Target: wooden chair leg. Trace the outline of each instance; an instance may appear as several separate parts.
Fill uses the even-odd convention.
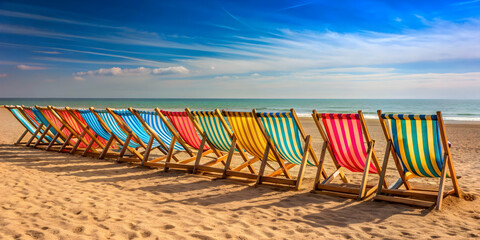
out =
[[[317,171],[316,176],[314,181],[314,185],[313,189],[314,191],[317,190],[317,187],[320,182],[321,173],[323,172],[323,166],[325,161],[325,157],[327,148],[327,142],[324,142],[323,147],[322,145],[322,150],[319,162],[319,164],[317,167]]]
[[[442,205],[445,182],[447,170],[448,155],[446,154],[444,154],[443,168],[442,169],[439,187],[435,210],[440,210]]]
[[[15,143],[15,145],[19,144],[21,141],[29,131],[26,129],[18,139]]]
[[[141,164],[142,167],[146,161],[147,163],[150,153],[151,152],[154,139],[154,138],[155,137],[151,136],[148,143],[144,153],[143,158]]]
[[[310,147],[310,136],[309,134],[306,138],[304,150],[304,157],[303,155],[302,160],[296,182],[295,190],[296,188],[297,192],[300,188],[303,180],[303,176],[305,171],[305,169],[307,162],[309,151],[308,151]]]
[[[371,161],[372,157],[373,150],[372,150],[374,147],[374,143],[372,140],[369,144],[367,152],[367,157],[365,163],[364,171],[361,184],[360,186],[360,190],[359,194],[357,198],[359,200],[363,199],[365,196],[366,187],[367,183],[370,166]]]
[[[205,138],[202,138],[202,143],[201,141],[200,148],[198,150],[196,158],[192,172],[194,174],[196,174],[197,168],[200,164],[200,161],[202,157],[204,147],[206,140]]]
[[[227,176],[227,172],[230,168],[231,162],[234,154],[233,154],[235,150],[236,146],[236,138],[235,136],[232,140],[231,146],[229,150],[225,166],[224,171],[222,177],[222,178],[226,178]],[[241,149],[240,151],[242,151]]]
[[[67,137],[64,143],[59,150],[59,152],[61,152],[66,148],[73,136],[73,135],[71,132]]]
[[[105,147],[99,157],[99,159],[101,159],[105,158],[106,155],[108,151],[114,140],[114,139],[113,135],[111,135],[105,146]]]
[[[262,178],[264,174],[266,163],[267,165],[269,151],[270,149],[269,145],[268,144],[265,150],[264,155],[262,159],[262,161],[259,172],[255,186],[256,185],[258,185],[262,183]]]
[[[390,139],[387,143],[386,151],[385,152],[384,159],[382,167],[381,172],[379,179],[378,188],[377,186],[377,191],[376,195],[380,195],[384,184],[388,163],[391,145],[391,141]]]
[[[44,139],[48,132],[51,127],[51,125],[48,125],[45,129],[41,136],[39,137],[41,138],[38,138],[33,147],[35,147],[40,143],[41,143],[43,139]],[[57,140],[52,138],[51,143],[51,144],[55,142]],[[39,128],[40,130],[40,127]]]
[[[46,149],[47,151],[50,150],[50,149],[57,140],[59,138],[60,134],[58,132],[52,139],[52,140]]]
[[[126,139],[126,140],[123,145],[122,149],[118,158],[117,157],[117,162],[121,162],[121,160],[123,157],[129,145],[128,145],[132,137],[132,136],[133,135],[129,134]]]
[[[172,141],[171,141],[167,155],[167,156],[164,166],[164,170],[165,172],[168,171],[168,163],[171,161],[174,149],[175,143],[174,137],[173,139],[172,137]]]

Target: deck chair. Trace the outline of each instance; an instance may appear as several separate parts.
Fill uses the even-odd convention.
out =
[[[86,147],[88,143],[85,139],[81,138],[67,122],[63,121],[63,119],[51,109],[51,106],[43,107],[35,106],[35,109],[39,112],[33,111],[37,117],[43,118],[42,122],[46,120],[55,131],[56,135],[54,136],[53,141],[59,138],[63,140],[63,144],[58,150],[60,152],[69,151],[74,152],[78,151],[82,151],[82,149],[78,148],[72,151],[72,150],[76,145],[79,140],[82,148]],[[46,150],[57,150],[49,145]]]
[[[97,136],[103,139],[108,140],[103,147],[103,151],[101,153],[98,158],[103,159],[109,155],[109,150],[114,149],[121,148],[116,144],[121,142],[118,142],[115,140],[117,139],[115,135],[111,133],[110,129],[105,125],[99,121],[96,115],[89,109],[71,109],[66,106],[66,110],[70,112],[73,118],[78,118],[77,112],[85,122],[87,126],[84,125],[83,120],[77,119],[81,126],[83,126],[84,130],[88,130],[88,129],[92,130],[95,134],[94,136]],[[103,143],[95,141],[101,148]],[[119,153],[112,153],[114,157],[118,157]],[[89,144],[85,150],[86,152],[91,145]],[[93,140],[96,139],[91,136]]]
[[[221,157],[223,155],[215,149],[211,149],[208,145],[204,144],[202,145],[201,141],[195,127],[193,123],[189,117],[186,112],[177,112],[161,110],[157,108],[155,110],[159,116],[163,119],[165,124],[172,134],[174,134],[177,138],[181,138],[185,143],[197,151],[197,157],[200,151],[201,156],[205,156],[213,152],[217,157]],[[193,169],[194,165],[193,163],[196,159],[196,157],[191,157],[190,159],[184,160],[180,163],[172,163],[169,158],[165,164],[165,172],[170,168],[182,168]],[[168,122],[166,118],[168,118]]]
[[[25,114],[20,106],[9,106],[5,105],[4,108],[6,108],[21,124],[25,129],[25,130],[14,144],[17,145],[23,144],[27,146],[29,146],[33,140],[38,139],[39,139],[42,133],[43,125],[44,124],[38,125],[38,123],[33,121]],[[29,132],[31,136],[31,137],[28,141],[24,142],[22,142],[22,141]],[[42,139],[43,144],[47,143],[49,139]]]
[[[164,149],[167,149],[167,156],[166,161],[163,163],[164,171],[168,171],[168,166],[164,163],[168,162],[170,167],[182,168],[190,170],[194,167],[189,167],[184,163],[192,161],[189,159],[194,158],[194,154],[188,147],[184,141],[175,133],[170,132],[166,124],[167,120],[163,115],[159,115],[156,111],[148,111],[136,110],[132,108],[129,108],[129,111],[137,118],[138,122],[136,125],[143,126],[143,128],[150,136],[147,146],[147,152],[151,148],[154,141],[162,144]],[[175,155],[181,152],[185,152],[191,157],[185,160],[179,160]],[[144,157],[143,162],[147,162],[148,156]],[[175,164],[171,162],[171,159],[175,160]]]
[[[236,143],[237,148],[232,147],[232,139],[234,139],[234,135],[228,124],[222,114],[217,108],[215,111],[192,111],[188,108],[186,108],[186,112],[202,138],[201,142],[195,163],[193,173],[197,172],[220,173],[223,178],[227,177],[227,172],[229,176],[234,176],[255,179],[258,177],[258,173],[251,165],[261,159],[255,157],[250,160],[242,148],[240,143]],[[205,163],[201,164],[203,149],[206,143],[210,149],[218,151],[221,155]],[[225,170],[226,162],[229,155],[233,155],[234,152],[238,153],[244,162],[232,168],[231,163],[229,168]],[[241,170],[247,168],[248,172]],[[241,152],[237,150],[241,148]]]
[[[101,152],[104,150],[107,140],[101,137],[97,134],[93,132],[91,128],[89,128],[86,122],[78,111],[67,107],[63,109],[59,109],[54,107],[49,107],[54,111],[58,117],[60,117],[63,124],[70,126],[71,131],[76,133],[80,139],[84,139],[86,141],[77,141],[76,145],[72,149],[69,153],[73,153],[80,147],[85,149],[82,154],[82,156],[92,155],[95,156],[100,156]],[[83,144],[88,141],[87,145]]]
[[[387,145],[379,185],[375,199],[424,207],[428,208],[434,206],[437,210],[441,210],[442,200],[446,195],[453,194],[460,198],[462,194],[453,164],[452,157],[449,147],[441,111],[434,115],[382,114],[382,110],[378,110],[379,119],[387,141]],[[400,176],[399,182],[402,183],[387,189],[382,188],[382,182],[386,173],[388,160],[391,153]],[[424,177],[439,178],[440,180],[438,191],[418,188],[413,188],[408,180],[414,177]],[[447,166],[449,171],[449,178],[451,178],[453,186],[453,190],[447,193],[444,192],[445,181],[447,177]],[[397,188],[402,184],[404,185],[405,189]]]
[[[45,125],[34,113],[32,107],[27,107],[23,106],[17,106],[17,108],[36,128],[36,134],[40,134],[40,138],[38,135],[32,135],[30,139],[26,142],[26,146],[30,146],[38,148],[44,148],[51,144],[55,146],[61,145],[64,143],[59,139],[53,141],[54,136],[55,134],[49,130],[53,130],[49,124]]]
[[[376,154],[374,150],[375,141],[371,139],[364,119],[362,111],[358,111],[358,114],[346,114],[318,113],[313,109],[313,119],[324,141],[320,159],[319,169],[323,169],[326,152],[330,154],[336,168],[335,172],[322,182],[317,177],[314,182],[314,188],[312,192],[317,193],[322,193],[349,198],[354,198],[361,200],[373,194],[377,190],[377,185],[367,186],[368,177],[369,173],[380,175],[381,168]],[[349,182],[344,173],[345,170],[364,173],[360,185],[354,187],[334,185],[330,184],[339,174],[345,184]],[[384,180],[384,185],[386,188],[386,183]]]
[[[95,110],[92,106],[90,109],[102,126],[110,135],[114,136],[115,140],[121,145],[121,150],[116,162],[124,162],[141,163],[143,159],[143,153],[139,149],[141,148],[146,149],[146,144],[140,139],[134,133],[119,116],[118,116],[109,108],[106,110]],[[130,157],[124,158],[127,150],[132,154]]]
[[[300,188],[306,164],[314,166],[318,165],[318,160],[310,145],[310,136],[307,136],[300,125],[293,108],[291,112],[283,113],[257,113],[255,109],[251,112],[233,112],[223,111],[223,115],[226,116],[234,133],[235,138],[249,154],[262,160],[257,178],[256,185],[266,182],[292,186],[297,190]],[[265,170],[269,160],[278,164],[278,168],[274,168],[272,172],[265,176]],[[300,164],[300,169],[296,179],[293,178],[289,170]],[[309,153],[315,161],[307,160]],[[230,159],[228,159],[226,168],[230,163]]]
[[[41,148],[45,150],[53,150],[58,151],[68,149],[75,144],[71,138],[67,141],[68,136],[70,133],[57,119],[50,115],[52,114],[47,107],[40,108],[36,106],[33,108],[24,108],[26,113],[29,109],[34,115],[36,120],[46,126],[44,132],[41,136],[35,143],[33,147],[37,148]],[[53,134],[53,137],[49,144],[45,147],[40,144],[42,140],[46,137],[48,133]],[[61,146],[56,146],[58,142],[62,142]],[[48,117],[44,116],[47,115]]]

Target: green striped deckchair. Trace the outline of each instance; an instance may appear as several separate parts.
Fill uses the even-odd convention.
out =
[[[428,207],[435,205],[437,210],[441,209],[442,200],[446,195],[454,193],[456,196],[461,197],[461,193],[456,175],[441,113],[441,111],[434,115],[382,114],[382,110],[378,110],[378,114],[387,142],[387,147],[380,180],[377,192],[375,199]],[[388,160],[390,153],[393,157],[400,176],[399,183],[388,189],[382,189],[383,179],[386,173]],[[440,178],[439,191],[435,191],[413,188],[408,180],[414,177],[419,177]],[[447,166],[453,185],[453,190],[444,194],[444,184],[447,177]],[[397,189],[402,183],[405,187],[405,190]]]
[[[233,132],[232,131],[219,110],[215,108],[215,111],[192,111],[188,108],[185,108],[186,112],[192,121],[202,138],[201,145],[195,162],[194,173],[197,171],[213,173],[222,173],[224,177],[231,176],[244,177],[253,179],[257,179],[257,173],[251,165],[260,159],[256,158],[249,159],[239,144],[235,147],[232,143]],[[219,153],[216,158],[205,163],[199,164],[203,156],[204,158],[203,149],[206,143],[215,153]],[[230,152],[233,156],[234,152],[239,154],[244,162],[232,168],[231,166],[225,168]],[[214,167],[220,163],[222,163],[222,167]],[[241,171],[246,168],[247,168],[249,172]],[[238,149],[242,149],[242,151],[238,151]]]

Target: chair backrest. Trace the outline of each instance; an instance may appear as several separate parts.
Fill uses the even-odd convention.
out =
[[[222,124],[220,120],[214,111],[191,111],[192,115],[197,123],[199,124],[203,131],[206,136],[210,142],[216,149],[226,152],[228,152],[231,146],[231,139],[228,133]]]
[[[55,112],[59,115],[60,115],[63,120],[79,135],[81,135],[82,134],[84,130],[80,124],[71,116],[68,110],[64,109],[56,109],[55,107]],[[72,111],[72,113],[76,116],[78,120],[82,122],[82,124],[87,125],[86,121],[84,120],[78,111]],[[84,138],[86,142],[90,142],[92,140],[89,134],[85,134],[83,138]],[[102,144],[106,144],[106,140],[99,136],[97,138]],[[92,147],[97,148],[99,147],[97,143],[94,142],[92,146]],[[83,142],[78,146],[82,147],[86,147]],[[87,130],[93,135],[95,134],[91,129]]]
[[[47,108],[39,108],[38,110],[41,112],[46,119],[48,121],[53,125],[51,126],[57,130],[58,131],[62,130],[61,131],[64,135],[64,137],[66,137],[70,135],[71,133],[69,129],[67,127],[63,127],[63,124],[58,118],[59,117],[54,115],[56,114],[49,109]]]
[[[149,111],[135,110],[145,122],[155,133],[168,147],[171,143],[173,136],[165,124],[158,115],[155,111]],[[177,141],[174,146],[174,149],[179,150],[185,150]]]
[[[18,108],[14,107],[6,107],[14,116],[30,133],[34,134],[37,128],[36,127],[32,125],[32,123],[26,119],[24,115],[22,114]]]
[[[118,110],[113,110],[114,113],[121,117],[121,118],[128,126],[133,132],[136,136],[146,144],[148,144],[150,137],[150,136],[144,129],[141,123],[133,113],[126,109],[122,109]],[[155,139],[154,144],[154,145],[158,145],[158,141],[157,143]]]
[[[178,112],[166,111],[162,110],[161,113],[167,116],[170,121],[178,132],[184,141],[189,145],[196,149],[199,149],[201,141],[192,122],[188,116],[185,112]],[[209,148],[206,144],[203,150],[208,150]]]
[[[367,155],[364,139],[361,120],[359,114],[348,114],[326,113],[322,113],[318,115],[316,115],[321,117],[323,125],[327,134],[328,140],[334,156],[339,165],[348,169],[353,172],[364,172]],[[369,173],[377,173],[378,171],[372,162],[369,169]]]
[[[241,144],[244,149],[250,154],[258,158],[262,159],[267,145],[267,142],[252,112],[231,112],[223,111],[223,113],[227,118],[233,132],[236,138]],[[274,156],[273,151],[269,151],[268,158],[269,160],[276,161],[275,154]]]
[[[41,111],[35,108],[31,108],[31,110],[37,120],[42,123],[46,126],[50,125],[50,122],[39,112]],[[57,134],[57,132],[53,126],[52,126],[49,131],[55,135]]]
[[[387,126],[394,146],[395,151],[403,166],[405,172],[409,172],[418,176],[429,177],[440,177],[443,166],[442,144],[439,132],[439,127],[437,115],[417,115],[395,114],[381,114],[381,118],[385,120]]]
[[[268,136],[272,141],[279,155],[290,163],[297,164],[301,164],[303,155],[304,155],[302,143],[304,140],[301,136],[298,125],[294,118],[293,113],[289,112],[283,112],[271,113],[263,112],[261,113],[257,113],[257,116],[261,121]],[[315,164],[307,160],[307,164],[311,166],[315,166]]]
[[[23,111],[28,118],[29,116],[29,118],[33,124],[37,127],[40,125],[40,121],[33,112],[32,109],[28,108],[23,108],[22,107]]]
[[[100,118],[106,125],[114,135],[124,142],[125,142],[128,136],[124,131],[121,126],[118,125],[118,124],[112,115],[105,110],[94,110],[98,115]],[[133,139],[127,144],[131,147],[135,148],[140,146],[139,144],[133,141]]]
[[[73,112],[78,113],[90,128],[94,132],[99,136],[104,139],[108,140],[111,136],[102,126],[101,124],[95,116],[90,110],[83,109],[79,109],[77,110],[72,110]]]

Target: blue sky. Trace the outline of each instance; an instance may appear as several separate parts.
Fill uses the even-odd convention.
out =
[[[480,0],[460,1],[182,1],[7,1],[0,2],[0,97],[61,97],[216,98],[480,98]]]

